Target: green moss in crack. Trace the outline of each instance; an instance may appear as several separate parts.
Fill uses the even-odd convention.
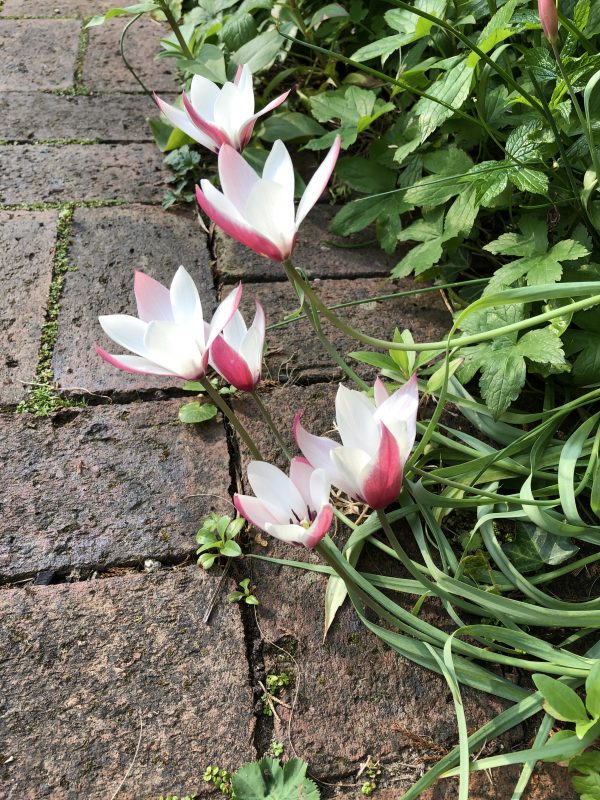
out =
[[[35,140],[31,139],[0,140],[0,146],[11,146],[30,145],[35,146],[42,145],[55,146],[74,145],[72,144],[83,145],[98,144],[102,143],[100,139],[79,139],[60,138],[56,139],[39,139]]]
[[[46,314],[46,320],[42,327],[38,365],[36,372],[36,379],[29,390],[27,398],[17,406],[17,413],[32,413],[38,416],[44,416],[67,407],[80,407],[85,405],[85,401],[61,397],[56,391],[52,366],[52,357],[57,337],[60,300],[66,273],[73,270],[68,261],[68,250],[75,207],[74,204],[66,204],[60,208],[58,216],[52,279],[50,286]]]
[[[127,201],[118,199],[96,199],[94,200],[84,200],[70,201],[67,205],[63,202],[50,202],[11,204],[0,204],[0,211],[29,211],[52,210],[61,209],[68,205],[74,208],[95,208],[119,206],[127,204]]]

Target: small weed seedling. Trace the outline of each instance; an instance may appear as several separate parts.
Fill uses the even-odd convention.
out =
[[[268,674],[266,678],[266,689],[261,698],[263,705],[263,715],[268,716],[273,716],[271,704],[274,700],[277,701],[277,697],[280,690],[290,685],[291,681],[291,676],[284,671],[279,674]]]
[[[228,595],[228,601],[232,603],[235,602],[239,602],[243,600],[246,604],[253,605],[258,605],[259,601],[252,592],[253,592],[256,587],[252,586],[252,590],[250,587],[250,579],[246,578],[238,583],[242,591],[237,590],[232,592]]]
[[[198,559],[198,564],[206,570],[210,569],[218,557],[234,558],[239,557],[242,553],[240,546],[235,540],[245,523],[244,518],[231,519],[230,517],[213,512],[205,520],[202,527],[196,535],[196,541],[201,546],[197,549]]]
[[[267,755],[272,756],[276,758],[280,758],[284,752],[284,745],[280,742],[274,739],[270,743],[269,751],[268,749]]]
[[[374,793],[377,788],[377,783],[381,774],[381,770],[379,766],[379,761],[374,761],[373,756],[368,756],[367,762],[363,765],[363,769],[359,774],[363,773],[366,778],[361,787],[361,793],[366,796],[369,796]]]
[[[216,765],[209,765],[205,770],[203,777],[204,782],[211,783],[220,791],[227,796],[231,796],[232,794],[231,774],[227,771]]]

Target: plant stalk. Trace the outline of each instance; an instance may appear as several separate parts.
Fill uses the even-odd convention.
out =
[[[223,399],[217,390],[216,391],[208,379],[204,377],[199,380],[207,394],[233,426],[244,442],[255,459],[262,461],[262,455],[251,437],[240,421],[235,413]]]
[[[265,422],[273,434],[282,451],[288,460],[291,460],[292,456],[290,451],[282,437],[270,413],[260,398],[260,397],[255,390],[250,393],[259,411]]]

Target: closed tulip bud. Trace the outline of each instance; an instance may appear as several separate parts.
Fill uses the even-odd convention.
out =
[[[556,0],[538,0],[538,9],[541,25],[545,36],[551,44],[555,44],[558,38],[558,17],[556,4]]]

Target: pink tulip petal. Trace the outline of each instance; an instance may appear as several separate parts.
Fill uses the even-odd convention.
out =
[[[172,105],[165,102],[156,95],[154,95],[154,99],[158,107],[163,114],[172,125],[185,133],[193,139],[213,152],[218,153],[218,147],[215,143],[212,138],[208,136],[194,124],[186,113]]]
[[[251,138],[256,121],[263,115],[270,112],[284,102],[287,98],[291,90],[288,91],[279,96],[274,100],[272,101],[259,112],[254,114],[245,124],[240,136],[241,144],[241,150],[245,147]]]
[[[214,124],[206,121],[198,114],[184,92],[182,95],[182,100],[186,111],[194,125],[208,137],[214,143],[215,153],[224,143],[230,143],[229,137],[218,127]]]
[[[307,507],[311,507],[310,479],[315,470],[306,459],[296,457],[291,460],[289,474],[290,478],[300,492]]]
[[[173,373],[155,364],[149,360],[139,356],[123,355],[117,356],[109,353],[96,344],[96,352],[103,360],[116,367],[122,370],[134,373],[158,375],[173,375]]]
[[[279,524],[280,520],[276,518],[260,499],[252,496],[241,495],[236,493],[233,499],[234,504],[239,513],[252,524],[262,530],[266,531],[265,525],[268,523],[273,524]]]
[[[376,510],[384,508],[398,498],[402,487],[403,467],[400,457],[398,445],[394,437],[384,424],[381,424],[381,439],[377,459],[368,476],[362,483],[362,495],[366,503],[372,508]]]
[[[416,435],[416,423],[419,401],[417,376],[414,374],[405,384],[386,399],[375,411],[375,419],[385,424],[393,434],[398,444],[402,461],[406,460],[413,446]]]
[[[247,364],[239,354],[226,342],[222,336],[217,336],[212,343],[210,351],[210,355],[214,368],[225,380],[236,388],[241,391],[251,392],[255,386],[254,377]]]
[[[298,411],[295,416],[293,427],[293,432],[296,443],[298,447],[311,465],[315,468],[320,468],[330,473],[332,466],[330,455],[331,451],[341,446],[338,443],[326,437],[319,437],[310,433],[304,428],[300,422],[302,411]]]
[[[143,321],[148,322],[155,320],[173,321],[169,290],[153,278],[142,272],[136,270],[134,276],[134,292],[136,299],[138,315]]]
[[[210,324],[210,331],[206,345],[208,348],[231,319],[237,310],[241,299],[243,287],[241,281],[228,296],[217,306]]]
[[[306,548],[311,549],[325,536],[330,529],[333,517],[333,510],[332,506],[328,504],[321,509],[309,529],[307,530],[306,535],[302,543]]]
[[[299,204],[296,215],[296,231],[306,216],[321,196],[331,176],[340,152],[341,140],[339,136],[337,136],[328,154],[315,173],[307,186]]]
[[[253,491],[282,523],[287,523],[294,514],[300,520],[306,517],[307,509],[301,494],[292,481],[285,473],[274,465],[260,461],[251,461],[247,469],[247,477]]]
[[[238,66],[234,80],[235,85],[239,85],[241,79],[245,69],[249,69],[248,65],[246,64],[240,64]]]
[[[209,218],[215,222],[223,231],[242,244],[249,247],[260,255],[264,256],[274,261],[280,262],[284,260],[286,256],[274,243],[259,233],[240,218],[237,212],[235,217],[230,213],[236,209],[232,205],[229,214],[223,207],[224,203],[220,201],[215,202],[217,196],[226,201],[227,199],[222,195],[207,181],[202,181],[203,189],[196,187],[196,198],[199,205]],[[207,188],[206,184],[212,187],[216,195]],[[206,196],[210,193],[211,197]]]

